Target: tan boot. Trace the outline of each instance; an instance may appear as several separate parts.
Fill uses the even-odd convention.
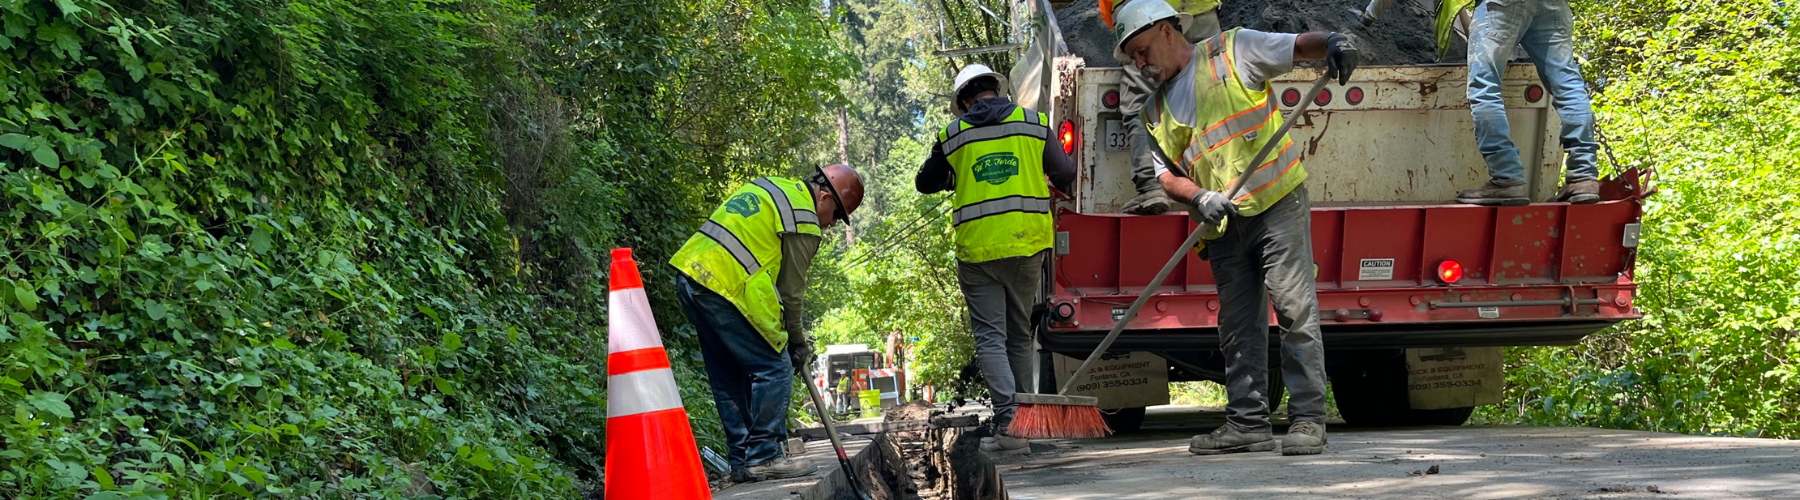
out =
[[[1301,421],[1291,425],[1287,433],[1282,439],[1281,451],[1283,455],[1311,455],[1323,453],[1327,443],[1325,425],[1320,423],[1305,421]]]
[[[819,470],[817,465],[805,460],[796,460],[786,457],[780,457],[758,465],[745,468],[746,482],[785,479],[806,476]]]
[[[1565,202],[1573,204],[1590,204],[1599,202],[1601,198],[1599,194],[1599,183],[1595,180],[1587,180],[1585,181],[1566,181],[1556,197],[1552,198],[1550,202]]]
[[[1462,191],[1457,198],[1457,202],[1461,203],[1481,205],[1495,205],[1512,206],[1529,204],[1526,185],[1522,184],[1511,186],[1502,186],[1490,181],[1478,188]]]
[[[1158,215],[1166,212],[1172,207],[1172,202],[1167,196],[1163,189],[1158,188],[1139,194],[1121,208],[1124,213],[1136,215]]]
[[[1273,451],[1280,448],[1281,443],[1274,438],[1272,432],[1268,430],[1256,432],[1241,432],[1235,425],[1225,424],[1209,434],[1194,436],[1190,441],[1189,452],[1198,455],[1212,455],[1233,453]]]
[[[979,450],[991,456],[1018,454],[1030,454],[1030,445],[1027,439],[1004,435],[994,437],[985,437],[980,440]]]

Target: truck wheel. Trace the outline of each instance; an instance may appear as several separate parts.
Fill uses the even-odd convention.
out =
[[[1327,354],[1327,368],[1339,412],[1348,426],[1363,427],[1433,425],[1462,425],[1472,413],[1473,407],[1432,410],[1415,410],[1411,408],[1407,392],[1404,351],[1397,349],[1376,350],[1334,351]]]
[[[1102,410],[1102,416],[1107,426],[1117,433],[1125,433],[1134,432],[1140,429],[1145,419],[1146,413],[1146,407],[1135,407],[1133,408],[1123,408],[1115,410]]]

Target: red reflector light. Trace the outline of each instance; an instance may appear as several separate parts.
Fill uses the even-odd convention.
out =
[[[1541,101],[1544,96],[1544,88],[1538,85],[1529,85],[1525,92],[1525,97],[1529,102],[1534,103]]]
[[[1440,263],[1438,267],[1437,274],[1438,279],[1447,284],[1453,284],[1460,280],[1464,274],[1464,270],[1460,263],[1453,260],[1445,260]]]
[[[1074,127],[1071,121],[1065,121],[1061,123],[1059,135],[1065,154],[1073,154],[1075,147],[1075,136]]]
[[[1284,91],[1281,97],[1283,105],[1290,107],[1298,105],[1301,99],[1301,93],[1296,89],[1291,88]]]
[[[1353,87],[1347,91],[1346,98],[1348,103],[1352,105],[1358,105],[1362,103],[1365,97],[1365,91],[1359,87]]]
[[[1120,102],[1120,97],[1118,91],[1107,91],[1103,96],[1103,105],[1107,108],[1117,108]]]
[[[1332,99],[1332,92],[1328,89],[1322,89],[1314,100],[1314,104],[1320,106],[1324,106],[1330,103]]]

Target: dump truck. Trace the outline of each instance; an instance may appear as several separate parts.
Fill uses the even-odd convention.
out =
[[[1650,171],[1628,170],[1603,179],[1602,202],[1586,205],[1544,202],[1500,207],[1455,204],[1456,193],[1488,179],[1476,142],[1466,92],[1467,66],[1459,64],[1361,66],[1347,85],[1329,84],[1290,131],[1308,169],[1314,261],[1329,381],[1340,416],[1352,425],[1461,425],[1478,405],[1499,402],[1504,381],[1502,347],[1568,345],[1617,323],[1642,317],[1634,307],[1633,267],[1645,197],[1651,194]],[[1119,113],[1121,68],[1110,57],[1088,58],[1066,53],[1057,57],[1022,57],[1013,79],[1042,87],[1018,90],[1049,114],[1054,131],[1080,168],[1076,188],[1056,204],[1054,249],[1047,265],[1039,343],[1042,354],[1038,390],[1053,392],[1104,337],[1172,254],[1184,250],[1186,257],[1074,392],[1097,397],[1115,431],[1140,425],[1146,406],[1168,403],[1168,382],[1224,379],[1225,363],[1216,326],[1220,307],[1209,263],[1178,246],[1197,225],[1183,212],[1141,217],[1119,211],[1135,195],[1129,165],[1130,142]],[[1503,80],[1512,133],[1528,166],[1529,190],[1534,200],[1550,200],[1559,187],[1564,156],[1558,140],[1559,121],[1532,63],[1509,64]],[[1323,68],[1300,68],[1273,81],[1271,96],[1290,114]],[[1272,408],[1281,401],[1279,357],[1270,357]],[[1049,42],[1061,35],[1050,22]]]

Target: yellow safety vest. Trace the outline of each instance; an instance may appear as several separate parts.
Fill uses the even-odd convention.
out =
[[[1043,152],[1050,133],[1046,115],[1018,106],[1003,122],[978,127],[959,119],[939,132],[937,146],[955,170],[953,219],[957,257],[964,262],[977,263],[1012,257],[1029,256],[1050,248],[1053,235],[1049,190],[1043,170]]]
[[[813,193],[800,181],[775,177],[764,177],[741,186],[710,217],[671,259],[670,263],[687,276],[731,302],[778,353],[785,349],[789,337],[782,327],[782,307],[775,283],[782,261],[781,234],[792,233],[821,235]]]
[[[1244,85],[1232,61],[1236,58],[1234,43],[1237,28],[1223,32],[1196,46],[1202,57],[1194,71],[1196,119],[1204,128],[1178,122],[1165,104],[1163,93],[1173,86],[1164,85],[1152,99],[1158,113],[1142,113],[1146,126],[1166,157],[1175,162],[1198,184],[1207,189],[1223,191],[1242,173],[1283,122],[1277,101],[1272,99],[1266,82],[1263,88],[1253,89]],[[1300,162],[1301,150],[1287,136],[1247,179],[1240,194],[1232,200],[1242,216],[1256,216],[1302,183],[1308,175]],[[1204,238],[1215,239],[1224,234],[1225,224],[1221,223],[1209,231]]]

